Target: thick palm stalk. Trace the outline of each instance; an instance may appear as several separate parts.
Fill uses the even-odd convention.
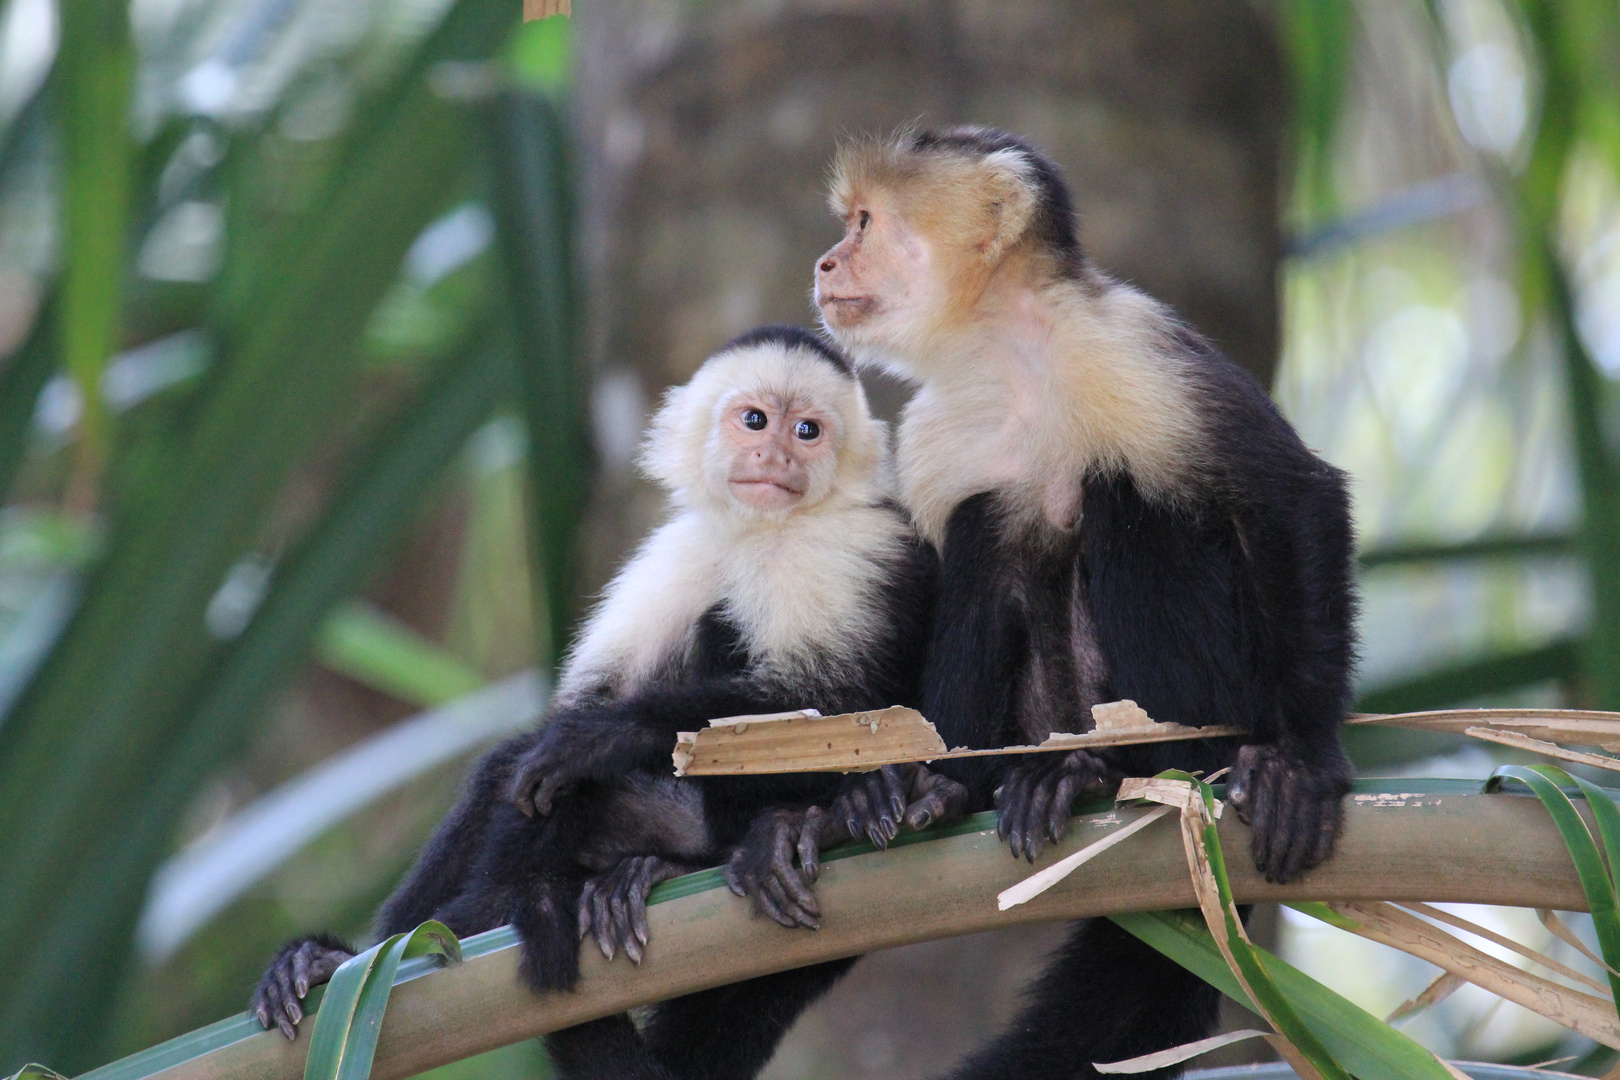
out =
[[[817,886],[825,916],[819,933],[782,930],[729,893],[713,870],[669,883],[648,912],[652,944],[641,967],[607,962],[587,947],[580,988],[574,993],[536,997],[518,981],[515,943],[508,929],[467,940],[463,963],[435,972],[426,962],[402,971],[381,1032],[372,1076],[391,1080],[556,1029],[697,990],[843,956],[1021,923],[1194,906],[1181,834],[1170,824],[1149,827],[1026,904],[1001,912],[995,896],[1031,873],[1028,864],[1009,858],[987,814],[958,826],[903,840],[887,852],[832,859]],[[1571,858],[1541,803],[1530,797],[1479,794],[1479,782],[1402,779],[1386,792],[1377,781],[1362,782],[1347,810],[1346,828],[1334,859],[1289,886],[1265,883],[1245,856],[1249,831],[1229,813],[1218,822],[1223,845],[1234,853],[1228,873],[1237,902],[1415,898],[1583,911],[1586,901]],[[94,1072],[82,1080],[129,1080],[156,1075],[171,1080],[294,1080],[303,1075],[307,1038],[292,1044],[243,1016]],[[1066,840],[1036,864],[1053,862],[1127,824],[1123,814],[1099,813],[1077,819]]]

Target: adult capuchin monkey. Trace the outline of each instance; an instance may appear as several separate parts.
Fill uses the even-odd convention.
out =
[[[643,469],[670,491],[675,511],[610,583],[565,663],[551,717],[538,733],[511,740],[483,759],[465,793],[376,920],[380,937],[437,917],[461,937],[511,922],[524,940],[521,974],[536,991],[569,990],[579,978],[579,941],[592,932],[609,960],[620,948],[637,963],[647,942],[646,897],[654,884],[701,867],[725,862],[729,885],[783,925],[815,927],[820,913],[801,873],[813,880],[819,847],[863,834],[885,847],[902,815],[917,828],[963,809],[966,788],[920,767],[842,777],[826,774],[676,779],[670,763],[676,735],[723,716],[815,708],[827,714],[916,702],[935,588],[936,558],[891,500],[884,427],[872,419],[852,367],[843,356],[801,328],[768,327],[734,340],[711,357],[687,385],[670,391],[646,436]],[[854,963],[844,959],[659,1004],[641,1032],[622,1014],[553,1034],[547,1042],[560,1077],[626,1080],[743,1079],[757,1074],[796,1015]],[[261,982],[250,1007],[292,1039],[302,997],[353,953],[340,940],[315,936],[285,946]],[[787,830],[804,842],[778,843]]]
[[[814,296],[826,328],[859,362],[883,365],[919,387],[902,415],[896,451],[901,498],[941,558],[940,592],[921,706],[948,745],[990,747],[1090,729],[1092,704],[1129,697],[1159,721],[1232,725],[1247,733],[1239,748],[1196,741],[1100,753],[1080,751],[949,771],[994,804],[1013,855],[1031,858],[1063,832],[1075,796],[1112,794],[1122,776],[1233,764],[1227,797],[1252,831],[1252,858],[1269,880],[1292,880],[1330,855],[1353,774],[1340,741],[1354,654],[1353,540],[1345,475],[1310,452],[1258,384],[1162,305],[1098,272],[1081,253],[1069,194],[1055,165],[1021,139],[992,129],[952,128],[845,147],[835,165],[830,202],[846,233],[817,263]],[[1008,1033],[964,1064],[958,1077],[1026,1079],[1097,1076],[1091,1067],[1204,1037],[1216,1020],[1216,992],[1106,920],[1079,923]]]

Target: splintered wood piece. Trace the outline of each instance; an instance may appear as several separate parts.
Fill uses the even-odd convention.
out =
[[[1535,709],[1458,709],[1387,715],[1376,714],[1351,717],[1346,723],[1353,726],[1367,725],[1387,726],[1465,734],[1469,727],[1484,726],[1501,731],[1512,731],[1527,737],[1554,743],[1596,746],[1612,751],[1620,751],[1620,713],[1575,710]]]
[[[931,723],[915,710],[895,706],[882,710],[822,717],[810,711],[714,719],[704,731],[679,734],[673,757],[677,775],[748,775],[796,772],[865,772],[887,764],[1048,752],[1240,734],[1236,729],[1224,727],[1197,728],[1154,721],[1133,702],[1126,700],[1092,707],[1098,729],[1081,734],[1053,733],[1042,743],[989,749],[947,748]]]
[[[549,17],[555,15],[571,16],[571,0],[523,0],[523,18],[525,22]]]
[[[885,764],[929,760],[945,755],[945,745],[935,730],[917,711],[899,706],[879,710],[823,717],[809,711],[714,720],[703,731],[679,734],[674,756],[676,775],[745,775],[788,772],[869,771]]]

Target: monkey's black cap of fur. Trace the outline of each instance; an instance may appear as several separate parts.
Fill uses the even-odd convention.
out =
[[[727,342],[717,353],[769,344],[779,345],[786,349],[795,349],[807,351],[829,363],[847,378],[855,379],[854,365],[842,353],[811,332],[801,327],[779,324],[760,327],[749,331]]]

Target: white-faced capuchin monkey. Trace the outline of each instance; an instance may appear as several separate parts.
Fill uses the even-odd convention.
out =
[[[918,386],[901,419],[896,456],[901,499],[941,558],[940,589],[921,708],[949,746],[992,747],[1090,729],[1092,704],[1132,698],[1158,721],[1238,727],[1242,746],[1193,741],[1111,752],[1043,755],[949,772],[995,806],[1013,855],[1032,858],[1065,828],[1075,796],[1112,794],[1122,776],[1233,765],[1227,797],[1252,830],[1252,858],[1269,880],[1292,880],[1330,855],[1353,774],[1339,737],[1350,694],[1354,646],[1353,536],[1345,475],[1309,451],[1257,382],[1159,303],[1097,271],[1082,254],[1069,194],[1055,165],[1023,140],[992,129],[955,128],[848,146],[837,157],[830,200],[846,235],[817,262],[814,295],[826,328],[859,362],[884,366]],[[1123,1059],[1204,1037],[1215,1020],[1215,991],[1104,919],[1079,924],[1008,1033],[962,1066],[958,1077],[1036,1080],[1097,1076],[1088,1063]]]
[[[670,492],[675,509],[608,586],[567,658],[547,724],[492,751],[376,922],[379,936],[437,917],[462,937],[511,922],[523,940],[522,976],[537,991],[570,990],[578,980],[580,940],[591,933],[609,960],[620,949],[638,963],[647,944],[646,897],[653,885],[681,873],[726,862],[730,887],[783,925],[815,927],[820,913],[801,873],[813,880],[819,846],[864,834],[884,847],[904,812],[914,826],[951,816],[966,806],[966,788],[921,768],[858,775],[814,774],[676,779],[670,761],[677,734],[718,717],[813,708],[827,714],[917,702],[938,562],[890,498],[885,431],[872,417],[849,361],[804,329],[772,326],[735,339],[710,358],[687,385],[670,390],[645,439],[643,469]],[[553,1034],[546,1040],[559,1076],[574,1080],[744,1080],[761,1070],[792,1020],[854,962],[842,960],[709,991],[657,1005],[640,1032],[625,1014]],[[301,998],[353,952],[334,938],[295,940],[279,954],[254,995],[253,1011],[292,1037]],[[786,831],[804,840],[797,848],[777,842]]]

